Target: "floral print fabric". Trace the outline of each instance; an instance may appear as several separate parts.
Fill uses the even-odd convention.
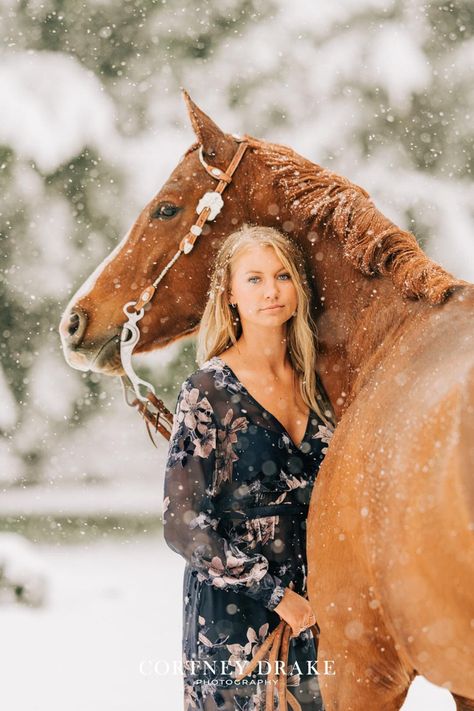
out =
[[[255,711],[264,707],[265,678],[255,672],[249,676],[247,685],[234,681],[281,619],[274,611],[287,586],[304,595],[306,588],[306,517],[313,484],[332,432],[313,412],[309,413],[305,435],[299,444],[294,443],[279,421],[252,397],[228,365],[215,356],[183,382],[178,398],[166,465],[163,510],[164,536],[168,545],[186,560],[183,595],[183,661],[185,694],[184,711],[216,709]],[[291,639],[288,683],[303,709],[322,709],[316,676],[301,678],[299,673],[291,674],[291,666],[307,667],[306,661],[316,662],[316,648],[312,633],[308,630]]]

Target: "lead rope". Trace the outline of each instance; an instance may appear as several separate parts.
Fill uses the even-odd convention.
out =
[[[235,677],[236,681],[240,681],[253,672],[259,662],[267,660],[270,665],[269,677],[266,688],[265,711],[274,711],[274,692],[277,662],[279,671],[277,684],[278,704],[278,711],[288,711],[288,705],[295,711],[301,711],[301,706],[293,694],[287,688],[287,670],[291,631],[291,626],[282,619],[278,625],[262,644],[246,668],[244,672]],[[319,628],[316,624],[310,626],[315,642],[316,650],[319,636]]]
[[[226,171],[208,164],[204,159],[202,144],[199,148],[199,159],[208,174],[219,182],[216,189],[205,193],[199,201],[196,210],[198,218],[180,242],[178,250],[153,282],[146,287],[137,301],[129,301],[122,307],[127,319],[122,328],[120,336],[120,356],[125,375],[120,376],[125,402],[130,406],[135,407],[144,419],[152,443],[156,448],[150,426],[167,440],[171,437],[173,415],[157,396],[153,384],[142,379],[135,373],[132,362],[133,351],[140,338],[139,322],[145,313],[145,307],[152,299],[160,282],[182,254],[190,254],[196,241],[201,234],[206,221],[213,221],[220,212],[224,204],[222,194],[225,189],[232,181],[232,177],[249,145],[244,138],[233,136],[239,145]],[[139,389],[146,389],[143,395]],[[132,399],[129,397],[132,393],[136,396]]]

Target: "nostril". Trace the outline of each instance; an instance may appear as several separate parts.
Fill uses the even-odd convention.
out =
[[[69,321],[67,328],[67,333],[68,331],[69,336],[71,336],[75,335],[76,331],[77,331],[80,324],[80,318],[78,313],[77,312],[73,312],[70,316]]]
[[[80,308],[73,308],[68,315],[65,314],[64,318],[61,322],[60,327],[60,332],[64,342],[70,347],[75,347],[79,346],[83,338],[87,325],[87,316]]]

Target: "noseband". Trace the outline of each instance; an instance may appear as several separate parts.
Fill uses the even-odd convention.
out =
[[[120,358],[125,375],[120,377],[126,403],[138,410],[145,420],[150,438],[155,445],[150,429],[150,424],[169,441],[173,423],[173,415],[156,395],[154,385],[140,378],[135,372],[132,363],[132,353],[140,338],[139,322],[145,313],[145,307],[153,298],[158,285],[182,254],[190,254],[196,241],[201,234],[205,222],[214,220],[221,210],[224,204],[222,193],[232,181],[232,177],[249,145],[244,138],[233,136],[239,145],[226,171],[210,165],[204,160],[202,144],[199,148],[199,159],[208,174],[219,182],[215,190],[206,192],[199,201],[196,210],[198,218],[181,241],[178,249],[154,281],[145,288],[137,301],[129,301],[122,307],[127,319],[122,328],[120,336]],[[135,396],[133,400],[128,399],[132,391]],[[140,388],[145,388],[145,394],[140,393]]]

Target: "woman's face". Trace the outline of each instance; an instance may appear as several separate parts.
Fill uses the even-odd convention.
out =
[[[246,321],[263,327],[277,327],[281,326],[292,317],[297,307],[298,300],[296,288],[290,274],[284,267],[272,246],[252,245],[242,249],[234,259],[231,267],[230,302],[237,304],[240,319],[243,327]]]

